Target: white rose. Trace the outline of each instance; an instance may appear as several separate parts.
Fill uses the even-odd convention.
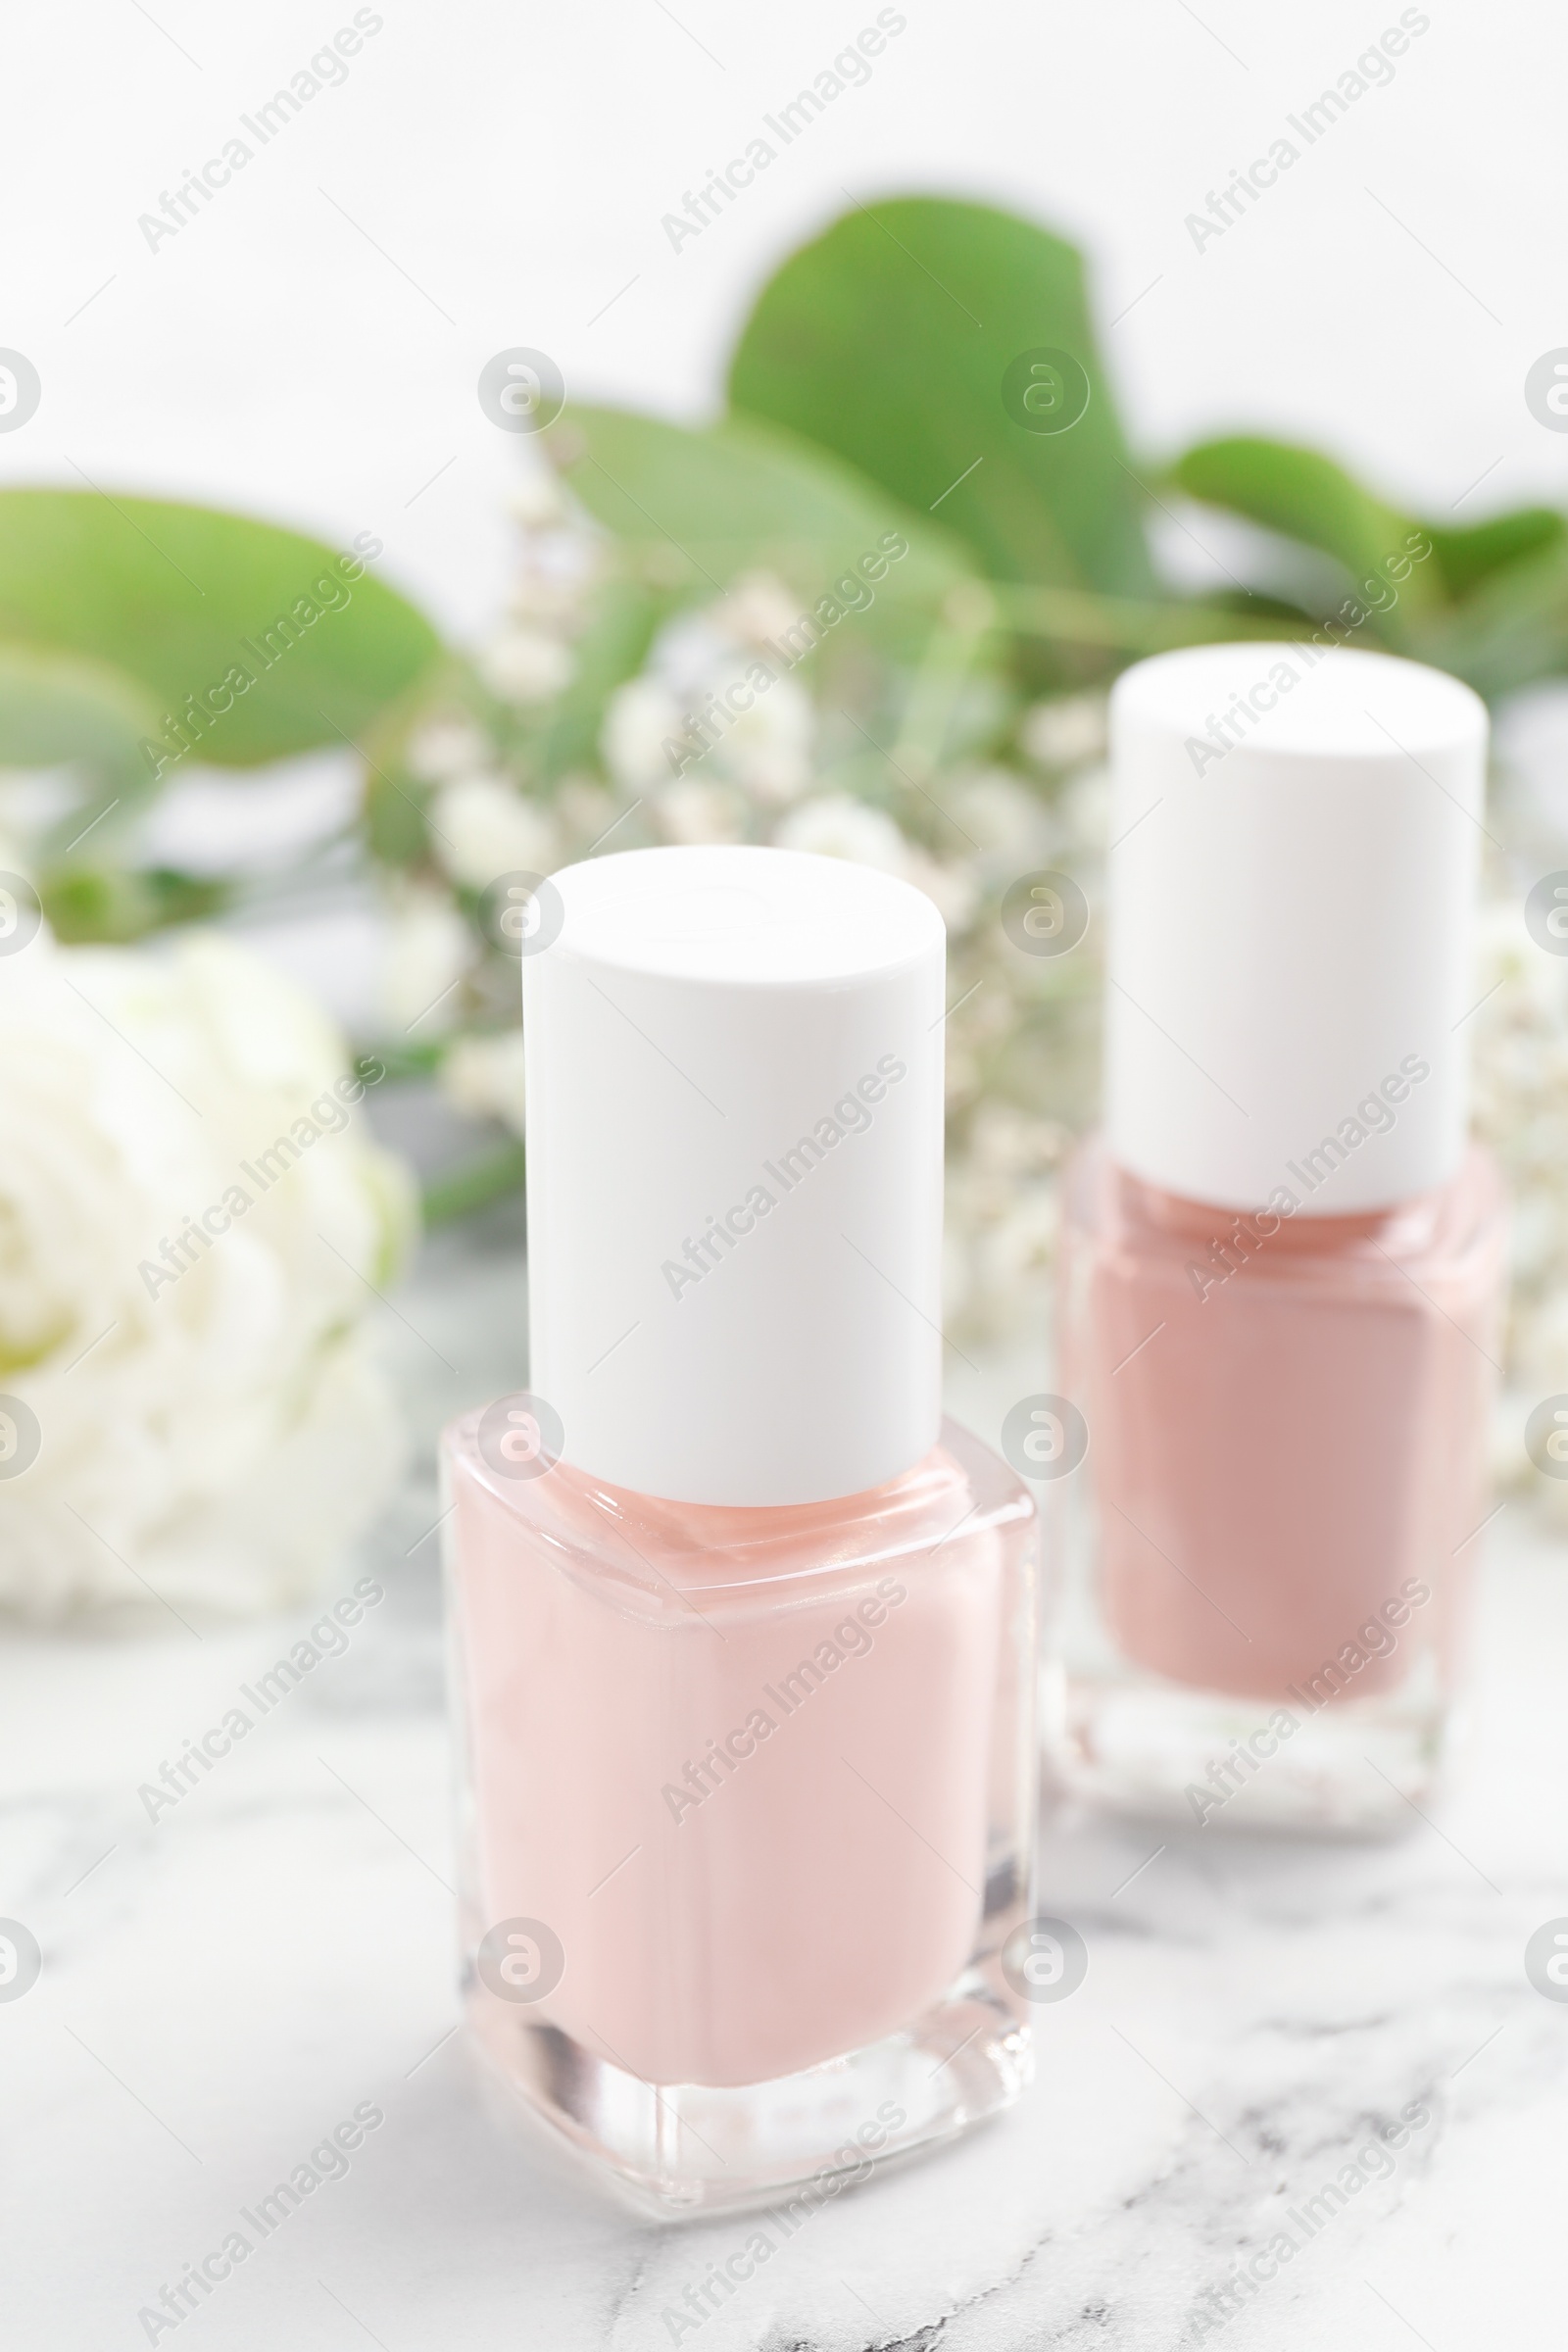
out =
[[[121,1604],[228,1613],[274,1606],[306,1594],[381,1504],[401,1459],[395,1407],[370,1353],[365,1323],[413,1233],[413,1194],[401,1165],[368,1142],[341,1038],[307,999],[243,949],[221,938],[188,938],[172,952],[56,948],[46,934],[0,964],[0,1092],[7,1105],[7,1147],[0,1163],[0,1602],[38,1618]]]

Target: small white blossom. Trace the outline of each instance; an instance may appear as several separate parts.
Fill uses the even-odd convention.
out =
[[[560,640],[537,629],[517,627],[491,643],[480,655],[477,665],[487,685],[504,700],[519,705],[529,705],[549,700],[570,680],[573,666],[571,653]]]
[[[962,933],[972,923],[980,903],[981,893],[978,878],[968,866],[960,863],[943,864],[915,845],[907,844],[900,872],[903,878],[929,897],[937,906],[950,932]]]
[[[519,794],[501,776],[480,773],[447,784],[437,797],[430,816],[436,858],[455,881],[480,892],[504,872],[548,873],[559,860],[558,832],[549,811]]]
[[[726,727],[715,746],[714,762],[760,804],[770,807],[784,806],[798,798],[811,780],[816,715],[811,698],[795,679],[780,676],[764,689],[754,687],[755,701]]]
[[[775,574],[757,570],[738,578],[729,596],[711,610],[711,617],[742,645],[763,647],[793,627],[802,615],[802,605]]]
[[[1104,853],[1110,845],[1111,796],[1109,769],[1102,764],[1085,769],[1071,781],[1062,798],[1061,808],[1066,828],[1068,852],[1096,857]]]
[[[566,521],[569,512],[563,489],[554,469],[548,462],[531,455],[525,458],[522,470],[506,496],[507,508],[514,520],[529,531],[548,529]]]
[[[487,735],[468,718],[461,716],[437,716],[421,723],[410,737],[404,753],[409,771],[420,781],[436,783],[483,768],[495,755]]]
[[[735,842],[744,838],[746,809],[744,802],[732,787],[689,777],[669,785],[659,793],[656,806],[660,828],[668,842],[688,846]]]
[[[521,1027],[493,1034],[462,1036],[455,1041],[441,1064],[441,1089],[456,1107],[471,1115],[499,1119],[521,1137],[525,1131],[525,1061]]]
[[[620,821],[630,815],[637,803],[621,804],[607,788],[587,777],[575,775],[564,779],[556,791],[555,808],[558,822],[569,837],[579,855],[595,849],[610,833],[615,833],[614,848],[625,846],[630,829],[619,831]]]
[[[1013,774],[996,767],[966,779],[943,794],[943,801],[980,851],[1013,859],[1021,868],[1032,860],[1051,854],[1057,832],[1055,821],[1037,796]]]
[[[1105,705],[1099,696],[1075,695],[1038,703],[1027,711],[1019,730],[1020,744],[1029,758],[1047,768],[1070,768],[1101,757],[1106,745]]]
[[[600,742],[612,778],[627,792],[637,793],[670,777],[674,769],[667,745],[684,737],[682,710],[670,689],[658,679],[644,674],[621,685],[610,699]]]
[[[398,1032],[425,1039],[449,1030],[458,1014],[459,984],[474,960],[476,943],[460,909],[447,893],[421,883],[403,883],[394,891],[382,964],[381,995],[388,1018]]]
[[[894,819],[885,812],[845,795],[832,795],[805,802],[784,820],[775,836],[777,847],[837,858],[872,866],[894,875],[905,872],[908,846]]]

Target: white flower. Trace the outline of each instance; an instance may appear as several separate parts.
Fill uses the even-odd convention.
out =
[[[498,1118],[520,1136],[525,1132],[525,1106],[523,1031],[519,1028],[492,1034],[457,1038],[442,1063],[440,1076],[443,1091],[456,1107],[473,1116]]]
[[[792,628],[802,618],[803,607],[776,575],[761,569],[742,575],[735,583],[729,595],[710,610],[714,624],[726,630],[741,645],[762,647]]]
[[[1001,1100],[984,1102],[976,1111],[970,1130],[970,1152],[974,1166],[983,1173],[1010,1177],[1045,1175],[1059,1166],[1069,1142],[1067,1132],[1058,1122],[1042,1118]]]
[[[457,1015],[457,986],[475,959],[475,943],[460,909],[447,894],[420,883],[401,883],[392,893],[381,975],[381,997],[389,1020],[405,1033],[417,1029],[421,1040],[450,1028]]]
[[[501,775],[475,773],[444,786],[430,814],[436,858],[454,880],[480,892],[502,874],[514,871],[548,873],[559,859],[557,831],[549,811],[517,793]]]
[[[1050,854],[1057,831],[1051,814],[1038,798],[1014,775],[1004,769],[989,769],[943,793],[943,799],[981,852],[1011,859],[1021,865]]]
[[[625,790],[636,793],[672,776],[673,764],[667,745],[684,739],[683,714],[674,695],[660,679],[642,675],[625,683],[611,697],[602,732],[602,749],[612,778]]]
[[[1019,730],[1019,740],[1027,756],[1044,767],[1068,768],[1102,757],[1106,741],[1105,705],[1100,696],[1078,695],[1038,703],[1026,713]]]
[[[740,676],[746,664],[736,662],[737,639],[721,618],[723,604],[714,607],[679,612],[662,628],[650,660],[650,672],[666,686],[685,711],[692,710],[720,678],[727,683],[731,676]]]
[[[981,895],[978,880],[969,867],[961,863],[943,864],[914,844],[906,844],[901,876],[929,897],[937,906],[950,932],[960,933],[968,928],[978,908]]]
[[[816,715],[811,698],[796,680],[780,676],[764,687],[747,679],[740,669],[715,682],[722,714],[734,709],[736,685],[752,700],[731,718],[716,713],[721,728],[713,755],[714,764],[736,780],[756,801],[768,806],[782,806],[794,801],[811,780]]]
[[[786,818],[774,834],[777,847],[836,857],[872,866],[906,881],[932,898],[950,928],[960,931],[970,923],[980,901],[975,876],[964,865],[945,865],[906,838],[890,815],[851,797],[834,794],[806,802]]]
[[[774,839],[781,848],[845,858],[902,876],[906,864],[907,844],[891,815],[848,796],[835,794],[808,801],[795,809],[779,827]]]
[[[494,752],[484,732],[466,717],[437,716],[420,724],[410,738],[404,754],[410,772],[421,781],[437,783],[485,767]]]
[[[8,1121],[0,1178],[0,1430],[10,1464],[37,1450],[20,1472],[0,1464],[0,1601],[41,1619],[85,1606],[234,1612],[276,1606],[306,1594],[378,1508],[400,1460],[396,1414],[363,1325],[412,1233],[413,1194],[400,1165],[367,1141],[341,1039],[305,997],[247,952],[220,938],[187,938],[172,952],[56,948],[46,935],[0,965],[0,1086]]]
[[[524,459],[522,470],[507,496],[506,504],[514,519],[527,530],[546,529],[560,524],[567,518],[568,511],[564,496],[555,471],[548,462],[531,455]]]
[[[630,813],[605,787],[583,775],[572,775],[563,779],[556,793],[555,809],[559,821],[575,843],[585,850],[594,848],[613,830],[621,817]]]
[[[1096,857],[1109,848],[1111,809],[1110,769],[1099,764],[1085,769],[1074,778],[1062,797],[1062,812],[1066,825],[1068,853]]]
[[[560,529],[530,533],[524,542],[523,560],[514,579],[508,607],[514,618],[523,624],[544,623],[547,629],[572,629],[582,616],[585,602],[602,572],[600,550],[590,538],[578,531]]]
[[[486,683],[502,699],[521,706],[547,701],[568,683],[574,667],[569,650],[557,638],[534,628],[516,627],[491,643],[479,655],[477,666]]]
[[[745,834],[745,807],[735,790],[724,785],[689,777],[665,787],[658,796],[657,812],[661,828],[669,842],[689,846],[741,841]]]

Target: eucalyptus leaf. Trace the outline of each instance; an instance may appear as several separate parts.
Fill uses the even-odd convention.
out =
[[[618,410],[576,408],[567,412],[563,456],[573,490],[619,541],[635,576],[683,600],[717,598],[748,570],[774,572],[800,601],[802,615],[816,612],[826,600],[855,607],[854,628],[887,652],[917,653],[945,597],[971,575],[970,560],[941,529],[909,515],[829,455],[753,419],[732,419],[696,431]]]
[[[1543,679],[1568,674],[1568,548],[1558,544],[1530,560],[1517,562],[1493,571],[1461,604],[1448,608],[1429,621],[1409,650],[1425,660],[1455,672],[1491,700]]]
[[[380,542],[363,534],[357,551],[338,552],[293,531],[207,509],[98,492],[24,488],[0,492],[0,635],[43,652],[76,655],[127,672],[155,700],[159,724],[152,738],[177,757],[180,740],[170,723],[182,718],[196,758],[225,765],[251,765],[356,736],[390,699],[415,681],[438,652],[435,631],[414,607],[364,567],[380,552]],[[243,690],[232,682],[236,669],[252,678]]]
[[[1532,508],[1507,512],[1466,528],[1456,529],[1428,522],[1423,525],[1433,543],[1440,572],[1450,597],[1461,599],[1501,571],[1533,565],[1536,560],[1568,547],[1568,521],[1553,509]]]
[[[964,538],[992,578],[1144,598],[1155,589],[1142,523],[1144,493],[1129,464],[1107,378],[1093,336],[1081,255],[1069,244],[1023,220],[979,205],[919,197],[857,207],[781,267],[759,298],[732,359],[729,386],[733,408],[792,429],[839,455],[907,507]],[[1088,404],[1070,424],[1071,400],[1063,358],[1083,372]]]
[[[158,710],[144,686],[106,663],[12,644],[0,646],[0,766],[29,768],[80,765],[100,777],[135,768],[142,739],[157,723]]]
[[[1351,591],[1368,592],[1373,582],[1395,575],[1398,603],[1370,616],[1369,630],[1403,652],[1454,671],[1490,698],[1568,669],[1568,521],[1553,509],[1514,510],[1462,528],[1411,518],[1378,499],[1321,454],[1257,438],[1238,437],[1191,450],[1173,468],[1173,479],[1187,493],[1329,553],[1345,567]],[[1390,551],[1427,548],[1400,580],[1401,560]]]
[[[611,580],[600,590],[585,629],[573,647],[573,675],[551,708],[540,747],[540,765],[546,779],[554,780],[571,769],[590,764],[598,745],[607,702],[612,691],[641,668],[662,612],[662,600],[634,581]]]
[[[1438,610],[1447,598],[1442,570],[1431,559],[1429,533],[1413,518],[1374,496],[1333,460],[1315,451],[1253,436],[1237,436],[1202,444],[1185,454],[1170,470],[1175,484],[1192,498],[1228,510],[1285,537],[1325,552],[1344,567],[1349,591],[1365,604],[1385,595],[1390,599],[1373,623],[1392,642],[1400,642],[1422,614]],[[1411,562],[1424,541],[1430,553]]]

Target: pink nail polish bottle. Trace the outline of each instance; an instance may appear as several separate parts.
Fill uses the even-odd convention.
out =
[[[1506,1229],[1497,1169],[1467,1138],[1466,1031],[1487,730],[1483,704],[1451,676],[1367,651],[1245,643],[1175,652],[1130,669],[1112,694],[1113,799],[1104,1131],[1082,1150],[1067,1178],[1060,1269],[1060,1386],[1075,1412],[1052,1495],[1070,1567],[1065,1677],[1049,1709],[1048,1745],[1066,1784],[1111,1804],[1199,1823],[1372,1832],[1408,1825],[1448,1751],[1485,1498],[1486,1416],[1496,1365]]]
[[[673,2212],[754,2204],[807,2182],[829,2194],[878,2160],[954,2133],[1011,2101],[1028,2075],[1026,2013],[1001,1948],[1028,1914],[1035,1779],[1031,1707],[1034,1503],[1007,1466],[939,1414],[945,932],[928,899],[864,866],[762,848],[636,851],[570,867],[534,892],[523,944],[532,1385],[447,1431],[448,1586],[462,1748],[461,1898],[468,2020],[485,2053],[536,2112],[646,2203]]]

